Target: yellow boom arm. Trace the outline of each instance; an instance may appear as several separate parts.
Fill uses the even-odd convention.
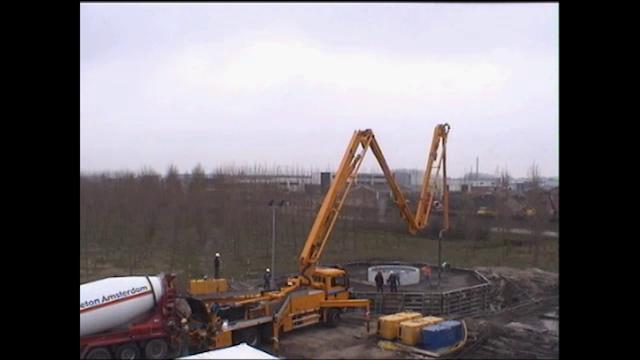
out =
[[[434,195],[429,188],[435,163],[436,176],[442,166],[443,172],[443,187],[444,219],[443,230],[449,230],[448,205],[448,190],[446,182],[446,142],[450,126],[446,124],[440,124],[435,127],[427,161],[420,198],[415,216],[411,210],[387,163],[371,129],[355,131],[351,139],[337,171],[315,219],[299,258],[300,274],[309,281],[334,226],[341,208],[354,181],[367,150],[371,148],[380,166],[391,189],[395,203],[399,208],[402,217],[408,224],[410,233],[414,234],[428,225]],[[439,148],[443,149],[438,160]]]

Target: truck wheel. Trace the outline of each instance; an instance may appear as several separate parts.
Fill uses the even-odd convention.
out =
[[[340,319],[340,310],[338,309],[329,309],[327,312],[327,317],[325,321],[325,325],[329,327],[335,327],[337,326]]]
[[[99,348],[92,349],[88,354],[86,358],[87,359],[111,359],[111,355],[108,349],[103,347],[97,347]]]
[[[253,347],[259,346],[260,341],[257,327],[252,327],[240,330],[236,333],[234,333],[234,343],[240,343],[244,342]]]
[[[145,357],[149,359],[164,359],[167,357],[168,347],[167,342],[161,339],[153,339],[146,344],[145,349]]]
[[[128,359],[126,360],[140,359],[140,357],[141,353],[139,348],[134,344],[126,344],[119,346],[116,351],[115,354],[116,359]]]

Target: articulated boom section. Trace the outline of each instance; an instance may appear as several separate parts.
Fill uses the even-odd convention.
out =
[[[367,150],[371,148],[381,168],[392,191],[395,203],[399,208],[401,216],[408,224],[410,233],[413,234],[427,226],[434,196],[429,189],[435,162],[436,164],[436,178],[442,166],[443,174],[444,230],[448,230],[449,226],[448,215],[448,194],[446,182],[446,141],[450,126],[446,124],[440,124],[435,128],[429,153],[418,207],[415,216],[409,207],[408,202],[397,183],[386,161],[371,129],[355,131],[351,139],[333,180],[319,210],[299,258],[300,273],[305,283],[311,284],[314,271],[320,257],[334,226],[347,195],[356,177]],[[438,154],[441,146],[441,154],[438,161]]]
[[[437,165],[435,168],[437,177],[441,167],[443,171],[443,186],[444,218],[444,224],[443,228],[445,231],[449,229],[448,206],[448,193],[446,171],[446,142],[450,128],[449,124],[442,124],[435,127],[423,180],[423,185],[416,213],[416,220],[419,229],[427,227],[433,202],[433,193],[430,192],[429,186],[434,165],[437,161]],[[442,143],[442,148],[441,155],[438,162],[438,151]]]

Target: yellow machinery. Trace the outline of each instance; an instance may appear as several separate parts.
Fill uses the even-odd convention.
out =
[[[189,293],[193,295],[197,295],[226,292],[228,289],[227,279],[192,279],[189,283]]]
[[[418,312],[401,312],[398,313],[382,316],[378,319],[378,325],[377,334],[382,338],[389,340],[394,340],[399,337],[400,324],[404,322],[412,319],[421,318],[422,314]]]
[[[480,207],[477,212],[476,214],[480,216],[491,217],[495,217],[496,215],[495,211],[488,209],[490,208],[484,207]]]
[[[390,170],[374,135],[370,129],[354,132],[334,179],[325,196],[311,229],[299,258],[299,275],[289,278],[287,287],[281,289],[280,293],[288,293],[302,287],[324,290],[324,299],[318,303],[311,301],[306,302],[307,306],[299,309],[301,313],[310,312],[315,314],[320,310],[321,316],[316,319],[331,323],[335,323],[340,313],[340,308],[349,307],[364,307],[369,314],[369,300],[359,299],[350,299],[349,282],[346,272],[341,269],[317,267],[317,263],[330,236],[338,216],[368,149],[372,150],[392,191],[395,204],[399,207],[402,218],[408,223],[410,233],[413,234],[427,226],[435,195],[430,190],[432,172],[435,168],[437,176],[441,167],[443,171],[443,181],[442,188],[444,208],[444,231],[449,229],[448,208],[448,190],[446,182],[446,143],[450,125],[440,123],[434,130],[423,181],[423,185],[415,216],[411,211],[407,201]],[[292,327],[287,326],[289,319],[277,317],[274,326],[274,337],[276,341],[281,330],[286,331]],[[281,320],[285,326],[280,326]]]
[[[440,124],[435,127],[430,147],[420,196],[415,215],[411,210],[406,199],[389,168],[373,133],[370,129],[354,132],[337,171],[318,212],[298,259],[299,274],[289,278],[286,285],[280,289],[248,297],[227,297],[222,302],[220,298],[203,299],[207,306],[215,307],[222,303],[228,308],[224,311],[211,313],[210,323],[217,324],[208,328],[209,348],[218,348],[242,341],[254,345],[260,333],[267,333],[277,350],[279,334],[301,327],[321,322],[331,326],[335,326],[344,308],[361,308],[365,310],[368,331],[369,299],[351,299],[348,276],[344,270],[336,268],[323,268],[317,266],[345,200],[367,151],[372,150],[392,191],[394,202],[399,208],[401,216],[408,224],[408,231],[413,234],[427,226],[436,194],[430,188],[433,170],[436,178],[442,168],[443,231],[449,230],[448,205],[448,189],[446,181],[446,143],[450,126],[446,124]],[[235,320],[226,327],[221,319],[231,319],[235,310]]]

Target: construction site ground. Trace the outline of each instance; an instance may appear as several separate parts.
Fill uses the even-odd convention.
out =
[[[461,351],[443,358],[559,358],[559,331],[558,274],[536,269],[521,270],[502,267],[495,268],[483,267],[476,269],[491,281],[492,285],[490,308],[484,314],[471,318],[464,319],[467,325],[469,337],[466,345]],[[362,313],[346,313],[338,327],[329,329],[321,325],[315,325],[285,334],[281,339],[281,348],[278,355],[285,358],[358,358],[381,359],[401,358],[406,359],[429,358],[425,355],[398,350],[386,350],[377,345],[379,340],[375,335],[377,315],[370,318],[370,331],[367,335]],[[267,351],[272,352],[271,347],[263,347]]]

